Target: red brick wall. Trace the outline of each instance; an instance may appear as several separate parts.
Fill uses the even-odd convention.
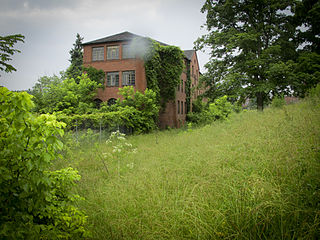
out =
[[[105,73],[110,72],[119,72],[119,86],[120,87],[106,87],[106,80],[105,82],[105,89],[99,89],[97,94],[97,98],[101,99],[103,101],[107,101],[111,98],[119,98],[118,91],[119,88],[122,87],[122,71],[126,71],[133,70],[135,71],[135,89],[144,92],[147,86],[146,80],[145,73],[144,63],[142,59],[122,59],[122,44],[126,44],[124,42],[122,43],[103,44],[89,45],[84,45],[84,66],[86,67],[91,66],[97,69],[102,69]],[[107,46],[120,46],[119,51],[119,59],[115,60],[106,60],[107,52]],[[104,47],[104,61],[92,61],[92,47]]]
[[[105,89],[99,89],[96,96],[103,101],[107,101],[112,98],[116,99],[120,97],[118,94],[118,90],[122,85],[122,76],[121,72],[124,71],[135,70],[135,89],[143,92],[147,87],[144,64],[143,59],[122,59],[122,45],[127,44],[126,42],[116,43],[84,45],[84,66],[91,66],[102,70],[106,73],[115,71],[119,72],[119,87],[107,87],[105,82]],[[176,92],[176,97],[175,101],[167,103],[165,111],[159,114],[159,128],[165,128],[168,126],[178,128],[185,124],[186,118],[186,87],[187,75],[185,71],[180,75],[181,83]],[[190,71],[191,83],[194,87],[198,84],[199,74],[199,67],[196,53],[194,54],[190,63]],[[119,60],[106,60],[107,54],[107,46],[120,46],[119,51]],[[104,47],[104,61],[92,61],[92,47]],[[192,112],[192,100],[196,98],[199,93],[197,90],[192,96],[190,104],[191,104],[190,108]],[[192,65],[194,67],[194,71],[192,75]],[[178,111],[178,100],[179,102],[179,114]]]

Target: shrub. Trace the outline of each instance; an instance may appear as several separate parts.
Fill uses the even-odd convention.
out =
[[[272,100],[271,107],[276,108],[281,108],[285,105],[285,101],[283,96],[275,96]]]
[[[197,104],[197,112],[192,112],[188,114],[188,120],[197,124],[207,124],[212,122],[216,120],[223,120],[227,119],[234,109],[234,106],[227,100],[227,96],[223,96],[223,97],[218,98],[206,108],[202,105]]]
[[[48,171],[52,161],[59,157],[58,152],[64,146],[58,137],[64,134],[63,128],[65,124],[57,121],[55,116],[49,115],[34,116],[30,111],[34,105],[29,94],[25,93],[14,93],[1,86],[0,91],[0,202],[1,206],[0,221],[0,239],[39,239],[79,238],[85,236],[87,233],[84,227],[87,218],[72,204],[81,197],[70,193],[70,188],[80,177],[75,170],[69,168],[57,171]]]

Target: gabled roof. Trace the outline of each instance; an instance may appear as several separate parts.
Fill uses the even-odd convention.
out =
[[[124,32],[110,36],[99,39],[92,41],[84,43],[82,44],[85,45],[93,44],[104,43],[113,42],[124,41],[128,41],[132,40],[136,38],[145,38],[143,37],[126,31]]]
[[[184,50],[183,53],[184,51],[184,56],[189,60],[191,61],[192,57],[195,52],[195,50]]]
[[[148,38],[142,36],[131,33],[127,31],[124,32],[120,33],[102,38],[84,43],[82,45],[98,44],[116,42],[129,41],[137,38],[146,39]],[[183,52],[186,59],[190,60],[191,62],[192,57],[195,52],[195,50],[184,50]],[[162,45],[167,46],[169,45],[158,41],[156,41]]]
[[[127,31],[124,32],[109,36],[99,39],[87,42],[82,44],[83,45],[95,44],[106,43],[117,42],[128,41],[139,38],[143,39],[147,39],[147,37],[145,37],[131,33]],[[158,41],[156,41],[160,44],[166,46],[168,46],[169,45]]]

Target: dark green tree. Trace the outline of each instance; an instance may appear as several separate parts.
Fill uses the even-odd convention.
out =
[[[315,87],[320,81],[320,11],[320,0],[304,0],[299,2],[296,8],[296,12],[294,18],[296,26],[296,40],[300,45],[298,51],[299,55],[295,62],[294,72],[295,78],[292,87],[294,91],[294,94],[300,97],[304,97],[310,89]]]
[[[71,64],[67,70],[66,73],[66,77],[75,79],[78,84],[78,77],[82,75],[83,70],[82,69],[83,65],[83,61],[82,42],[83,38],[77,32],[75,44],[74,42],[73,47],[69,52],[70,54],[70,60],[69,60]]]
[[[20,34],[15,34],[17,35],[0,36],[0,71],[11,72],[16,70],[13,66],[7,63],[8,61],[12,60],[11,57],[13,54],[20,51],[14,48],[14,45],[18,42],[24,42],[24,36]]]
[[[206,27],[209,33],[199,38],[195,43],[197,49],[202,49],[208,46],[211,50],[211,59],[206,66],[208,72],[205,78],[208,86],[218,85],[214,88],[225,91],[223,94],[233,95],[237,100],[248,98],[257,98],[257,105],[259,110],[263,110],[264,104],[270,93],[275,94],[281,92],[285,92],[290,90],[289,85],[291,80],[290,76],[286,75],[291,69],[291,64],[287,65],[287,61],[293,58],[296,53],[296,43],[292,37],[295,30],[295,27],[292,22],[294,8],[296,4],[296,0],[286,0],[282,1],[276,0],[221,0],[215,1],[211,0],[207,0],[201,10],[202,12],[207,14]],[[287,67],[286,71],[274,72],[284,66]]]
[[[297,35],[299,43],[304,44],[304,50],[306,50],[320,54],[320,0],[304,0],[299,2],[296,8],[295,19],[297,27],[299,26]]]

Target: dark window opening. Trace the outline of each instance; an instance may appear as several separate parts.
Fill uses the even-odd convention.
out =
[[[108,101],[108,106],[110,106],[116,104],[116,99],[114,98],[110,98]]]

